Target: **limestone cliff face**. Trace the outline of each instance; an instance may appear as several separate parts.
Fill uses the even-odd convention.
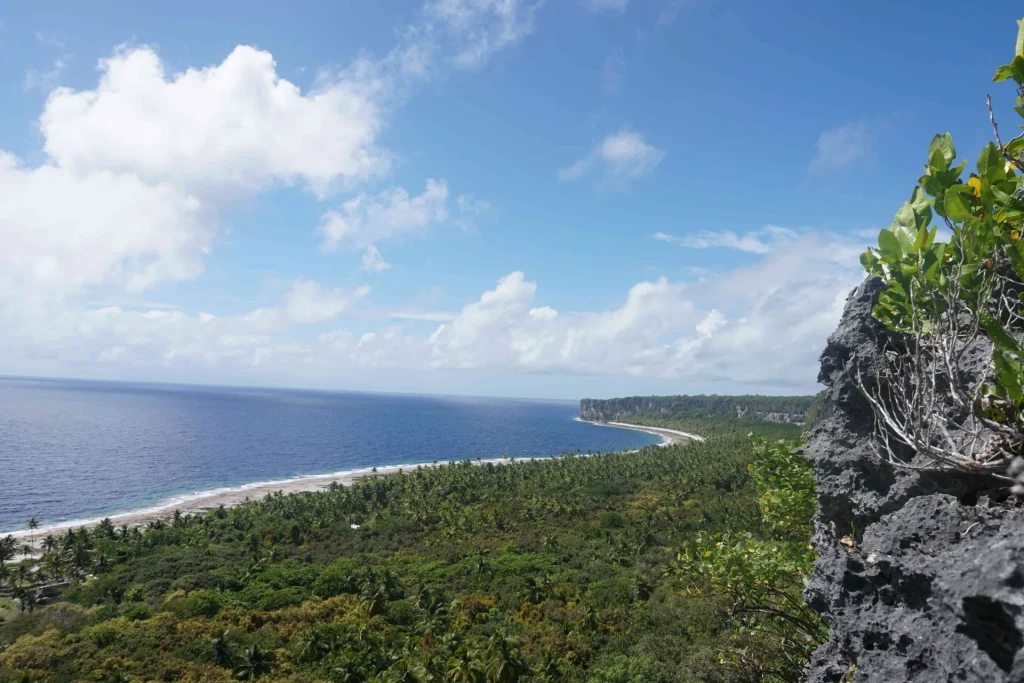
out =
[[[802,424],[807,416],[807,411],[777,411],[759,410],[751,406],[729,400],[723,405],[701,410],[688,405],[689,400],[699,400],[701,397],[646,396],[609,399],[607,400],[583,399],[580,403],[580,415],[582,419],[600,421],[628,421],[630,415],[638,414],[668,416],[679,415],[681,408],[691,415],[702,411],[702,416],[726,415],[740,418],[750,416],[766,421]]]
[[[888,333],[870,315],[882,284],[870,278],[851,294],[842,319],[822,356],[819,380],[827,387],[824,416],[809,434],[806,452],[816,472],[819,499],[814,544],[820,555],[805,596],[832,626],[831,639],[815,653],[805,680],[809,683],[931,681],[1024,682],[1024,511],[1006,503],[1006,490],[990,479],[957,474],[925,473],[893,467],[875,457],[871,445],[873,413],[852,382],[850,361],[855,353],[863,368],[881,362],[880,346]],[[982,349],[967,367],[967,374],[986,373],[989,355]],[[853,544],[840,542],[844,536],[852,537]]]

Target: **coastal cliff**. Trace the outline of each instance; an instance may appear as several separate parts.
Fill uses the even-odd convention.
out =
[[[806,420],[812,401],[811,397],[722,396],[639,396],[604,400],[584,399],[580,401],[580,417],[585,420],[602,421],[628,421],[628,417],[639,415],[669,417],[690,417],[707,418],[714,417],[745,418],[771,422],[801,424]]]
[[[808,683],[923,681],[1023,681],[1024,677],[1024,519],[1021,508],[1005,505],[1006,491],[992,479],[967,475],[898,469],[877,458],[872,450],[873,414],[855,384],[850,362],[855,355],[862,368],[878,367],[888,332],[870,314],[882,285],[877,279],[868,279],[850,295],[841,321],[822,354],[819,380],[827,387],[822,416],[807,436],[806,453],[816,472],[818,499],[813,545],[820,555],[804,597],[831,624],[831,639],[816,651],[804,679]],[[987,371],[990,354],[981,348],[963,370],[976,378]]]

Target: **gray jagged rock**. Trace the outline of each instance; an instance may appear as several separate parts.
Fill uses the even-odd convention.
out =
[[[883,362],[882,349],[890,335],[870,314],[882,285],[877,279],[868,279],[850,295],[841,321],[822,355],[820,381],[826,385],[825,416],[809,433],[805,453],[815,469],[819,498],[814,544],[820,555],[805,594],[809,604],[821,613],[833,627],[829,641],[815,652],[804,680],[810,683],[924,681],[1024,682],[1024,510],[990,500],[1005,500],[1005,487],[987,477],[897,469],[877,458],[872,447],[873,417],[869,406],[855,386],[851,360],[856,356],[866,378]],[[965,372],[970,375],[987,372],[989,349],[973,348]]]

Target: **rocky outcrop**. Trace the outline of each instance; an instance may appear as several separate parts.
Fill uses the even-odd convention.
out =
[[[602,421],[627,421],[630,416],[642,415],[668,417],[722,417],[753,418],[766,421],[802,424],[806,419],[811,397],[736,397],[714,396],[647,396],[610,399],[606,400],[584,399],[580,401],[580,417],[585,420]],[[783,404],[796,404],[800,409],[792,410],[780,410],[764,409],[757,404],[770,404],[777,401]]]
[[[882,283],[870,278],[851,294],[841,321],[822,356],[819,379],[827,388],[822,418],[809,434],[805,451],[816,472],[819,499],[814,544],[820,555],[805,596],[832,626],[830,640],[815,652],[805,679],[808,683],[931,681],[1024,682],[1024,510],[1006,503],[1006,487],[990,478],[897,469],[877,458],[872,448],[873,416],[853,381],[851,360],[856,356],[865,377],[883,361],[880,348],[889,333],[870,316]],[[989,355],[981,349],[966,369],[968,374],[986,373]]]

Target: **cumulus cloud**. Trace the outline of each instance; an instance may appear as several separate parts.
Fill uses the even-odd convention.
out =
[[[322,238],[321,248],[328,252],[347,246],[365,248],[378,242],[422,231],[431,225],[447,220],[448,187],[446,181],[427,180],[424,192],[414,196],[402,187],[393,187],[374,196],[363,193],[347,201],[338,209],[326,212],[321,218],[320,231]]]
[[[113,56],[100,62],[100,80],[93,90],[54,89],[47,100],[39,122],[48,160],[35,168],[0,150],[0,175],[7,197],[0,207],[0,287],[64,293],[103,284],[135,289],[198,276],[215,241],[219,215],[235,200],[281,185],[301,184],[320,196],[334,186],[360,182],[387,171],[390,155],[375,144],[383,122],[372,85],[356,79],[337,79],[306,94],[278,75],[271,54],[240,45],[220,64],[169,75],[153,48],[120,48]]]
[[[732,231],[703,231],[679,237],[660,232],[653,234],[654,239],[683,247],[697,249],[724,248],[765,255],[780,245],[795,240],[799,236],[795,231],[777,226],[768,225],[760,230],[740,235]]]
[[[844,168],[866,155],[870,144],[870,136],[865,122],[854,122],[821,133],[816,144],[816,154],[809,164],[809,172],[813,174],[819,174]]]
[[[440,63],[475,66],[530,33],[535,4],[515,0],[431,0],[413,24],[403,28],[394,48],[378,59],[366,54],[339,68],[323,69],[307,92],[280,76],[271,53],[240,44],[219,63],[170,72],[154,48],[146,45],[122,46],[98,63],[99,76],[95,88],[53,88],[38,119],[46,160],[32,167],[0,149],[0,172],[9,198],[0,209],[0,265],[0,287],[51,291],[59,296],[80,288],[106,285],[139,288],[200,275],[207,255],[216,245],[220,217],[238,202],[280,186],[299,186],[319,200],[388,174],[394,156],[378,142],[391,110],[406,100],[411,85],[438,74]],[[51,89],[67,61],[63,56],[50,71],[29,73],[25,87]],[[379,270],[384,260],[369,260]]]
[[[297,86],[279,76],[271,53],[239,45],[220,64],[169,75],[152,47],[123,48],[100,63],[101,77],[97,88],[81,92],[63,88],[51,94],[40,120],[46,151],[56,164],[80,174],[98,171],[133,173],[146,182],[173,181],[193,191],[201,188],[232,192],[257,192],[278,183],[302,183],[320,196],[326,194],[335,182],[357,182],[387,172],[391,156],[375,144],[383,122],[372,82],[341,80],[322,84],[315,90],[304,95]]]
[[[558,171],[558,175],[561,180],[574,180],[596,169],[601,169],[609,180],[628,181],[645,175],[658,166],[665,156],[665,152],[646,143],[642,135],[627,129],[624,129],[603,139],[592,151],[589,155]]]
[[[223,317],[164,310],[135,311],[114,307],[85,311],[24,305],[0,310],[0,330],[0,346],[7,356],[17,354],[91,367],[154,363],[186,372],[210,366],[227,376],[253,366],[320,386],[331,373],[390,368],[416,373],[455,369],[487,373],[628,376],[748,388],[810,390],[814,383],[817,357],[839,317],[847,293],[863,277],[857,262],[860,243],[827,235],[803,233],[745,267],[693,283],[659,278],[637,283],[607,309],[585,311],[557,310],[546,303],[543,288],[521,272],[512,272],[455,312],[396,310],[383,314],[397,322],[368,330],[341,325],[299,344],[290,338],[289,329],[298,324],[321,324],[354,309],[368,290],[336,290],[310,281],[295,281],[279,306]],[[14,349],[4,335],[13,328],[32,332],[19,338],[22,347]]]
[[[368,286],[349,290],[326,287],[315,281],[300,279],[293,282],[278,305],[254,309],[240,314],[219,316],[201,311],[192,315],[181,310],[137,309],[120,306],[78,308],[54,299],[0,300],[0,344],[5,361],[16,360],[23,369],[67,370],[85,365],[158,368],[167,367],[197,371],[267,365],[272,360],[309,358],[315,347],[286,339],[289,331],[298,326],[327,322],[350,310],[370,293]],[[192,375],[193,382],[203,377]]]
[[[448,210],[449,190],[446,181],[429,179],[420,195],[412,195],[404,188],[395,186],[374,195],[362,193],[322,215],[318,231],[321,237],[321,250],[328,253],[344,249],[365,249],[361,265],[365,270],[380,272],[389,268],[376,245],[389,240],[396,240],[426,233],[431,226],[446,223],[451,218],[453,223],[465,230],[472,230],[477,218],[491,208],[490,203],[468,194],[458,195],[453,211]]]
[[[133,174],[108,171],[80,174],[52,163],[33,168],[22,165],[16,157],[0,152],[0,182],[6,198],[0,204],[0,291],[23,287],[31,291],[64,292],[102,283],[111,283],[130,289],[141,289],[160,281],[187,279],[203,270],[203,257],[213,241],[213,229],[198,198],[169,183],[149,184]]]
[[[369,286],[363,286],[351,291],[340,289],[326,288],[314,281],[301,279],[294,282],[284,304],[284,310],[289,320],[299,324],[308,324],[324,322],[335,318],[371,292]]]

